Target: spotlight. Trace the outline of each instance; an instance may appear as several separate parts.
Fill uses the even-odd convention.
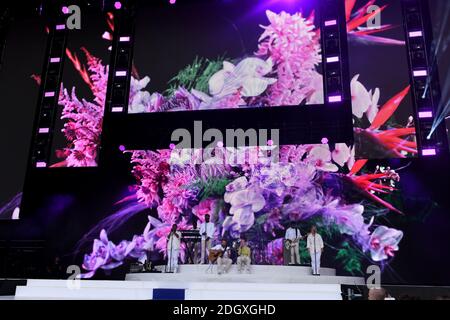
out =
[[[63,14],[68,14],[69,12],[69,8],[67,6],[63,6],[61,10]]]
[[[120,145],[119,148],[120,151],[122,152],[126,150],[126,149],[124,145]]]
[[[114,4],[115,9],[119,10],[120,9],[122,8],[122,3],[120,1],[116,1]]]
[[[328,144],[329,141],[328,138],[324,137],[321,139],[321,143],[324,144]]]
[[[169,0],[169,3],[173,5],[174,4],[176,4],[176,0]]]

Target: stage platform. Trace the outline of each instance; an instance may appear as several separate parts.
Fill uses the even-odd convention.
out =
[[[323,268],[321,277],[311,275],[310,268],[301,266],[252,266],[251,274],[239,274],[234,265],[228,274],[218,275],[214,266],[213,273],[207,272],[208,265],[181,265],[178,273],[133,273],[127,275],[125,281],[81,280],[79,289],[69,289],[67,280],[28,280],[26,286],[17,286],[15,299],[118,299],[123,300],[136,299],[140,300],[153,299],[215,300],[341,300],[341,285],[364,285],[364,278],[336,276],[334,269]]]

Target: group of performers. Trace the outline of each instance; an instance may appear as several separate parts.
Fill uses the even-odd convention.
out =
[[[251,250],[244,235],[240,237],[240,241],[237,247],[230,247],[226,239],[222,239],[219,245],[212,246],[212,239],[214,238],[215,228],[214,224],[210,220],[210,216],[205,214],[205,221],[200,225],[199,229],[201,248],[199,261],[195,258],[191,258],[191,262],[203,264],[207,263],[212,264],[217,263],[217,270],[218,274],[228,273],[233,262],[232,255],[237,253],[236,263],[238,268],[239,273],[245,272],[250,273],[251,257]],[[315,226],[311,226],[310,233],[302,237],[300,230],[291,223],[285,234],[285,245],[290,253],[289,265],[301,265],[299,250],[300,246],[300,240],[306,239],[306,246],[311,258],[312,275],[320,275],[320,266],[321,254],[324,248],[322,237],[318,234]],[[178,272],[178,262],[182,236],[181,232],[177,230],[177,225],[174,223],[167,239],[167,263],[166,272]]]

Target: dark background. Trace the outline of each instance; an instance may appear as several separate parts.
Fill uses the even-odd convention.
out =
[[[15,15],[10,23],[6,37],[5,51],[2,58],[3,62],[0,68],[0,200],[0,208],[12,199],[15,195],[22,191],[24,180],[35,110],[37,103],[39,85],[31,78],[32,74],[40,75],[43,64],[46,44],[45,25],[34,8],[28,8]]]
[[[46,171],[35,176],[30,205],[36,208],[19,221],[0,221],[0,240],[45,240],[45,257],[63,256],[66,261],[80,263],[82,254],[91,250],[86,245],[79,254],[73,254],[76,243],[86,231],[118,208],[114,203],[130,193],[129,186],[135,183],[129,173],[130,166],[127,158],[118,152],[104,168],[60,168]],[[448,195],[450,179],[448,167],[449,161],[448,157],[432,159],[392,160],[391,166],[395,168],[411,163],[401,173],[401,187],[405,216],[396,216],[393,212],[389,216],[390,222],[405,233],[398,254],[384,274],[384,280],[389,283],[450,285],[448,246],[450,242],[450,205]],[[5,63],[0,72],[0,115],[1,185],[0,204],[22,190],[23,181],[38,87],[30,77],[31,73],[40,73],[45,45],[45,34],[39,18],[22,17],[30,24],[16,22],[12,25],[4,59]],[[407,70],[402,70],[406,60],[406,53],[401,54],[401,47],[395,47],[396,64],[373,64],[367,76],[361,71],[361,80],[369,89],[379,86],[383,97],[390,92],[394,94],[407,85]],[[154,55],[167,56],[158,49],[158,42],[142,50],[138,48],[146,44],[139,35],[139,21],[145,21],[138,17],[135,63],[141,75],[154,75],[153,68],[160,68],[167,78],[161,79],[160,89],[152,87],[150,91],[166,89],[163,85],[181,67],[191,62],[196,53],[195,46],[186,62],[179,60],[174,67],[170,59],[161,67],[144,61],[155,61]],[[103,18],[91,17],[86,25],[92,26],[93,33],[88,35],[83,33],[70,35],[68,47],[82,57],[79,47],[83,45],[95,55],[100,56],[107,64],[109,55],[105,50],[108,45],[100,36],[106,29]],[[119,231],[110,235],[113,241],[130,238],[132,234],[140,233],[145,225],[148,210],[138,214],[123,225]],[[91,99],[90,92],[71,65],[66,61],[63,79],[66,86],[76,86],[79,97]],[[380,62],[391,60],[385,52],[376,54]],[[242,49],[235,49],[235,56],[242,56]],[[250,47],[248,55],[256,48],[256,44]],[[167,28],[176,28],[173,20]],[[371,48],[364,54],[375,53]],[[212,57],[220,53],[212,50]],[[395,66],[397,72],[389,72]],[[351,59],[357,59],[350,52]],[[330,266],[325,259],[324,266]],[[19,150],[14,153],[8,150]]]

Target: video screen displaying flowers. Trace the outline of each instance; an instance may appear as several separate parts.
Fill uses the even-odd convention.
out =
[[[58,102],[59,106],[52,145],[51,162],[51,167],[96,167],[98,160],[98,152],[100,145],[105,100],[108,78],[108,67],[113,28],[113,17],[112,13],[103,14],[99,9],[93,9],[83,8],[83,23],[80,30],[69,30],[62,80],[62,84]]]
[[[149,251],[162,257],[166,254],[167,236],[175,222],[180,230],[191,230],[195,223],[203,222],[207,214],[215,226],[214,242],[224,237],[236,242],[242,234],[248,239],[253,251],[253,264],[283,264],[284,232],[293,222],[305,235],[313,223],[317,226],[327,245],[329,264],[338,266],[347,274],[363,274],[366,263],[386,265],[399,249],[403,233],[389,223],[389,217],[399,215],[401,208],[397,208],[399,194],[396,188],[400,176],[393,168],[374,166],[363,160],[356,161],[349,147],[344,144],[294,145],[262,147],[215,147],[213,151],[206,149],[177,149],[124,151],[124,156],[132,163],[131,172],[136,180],[135,186],[123,200],[118,201],[120,209],[98,223],[83,239],[100,238],[93,241],[93,250],[84,256],[84,277],[90,278],[100,269],[109,270],[121,265],[128,258],[144,258]],[[146,209],[148,220],[141,228],[142,234],[124,234],[117,244],[109,239],[108,227],[131,218]],[[308,264],[309,256],[303,242],[301,252],[301,261]],[[186,247],[181,247],[182,262],[186,259]]]
[[[129,108],[130,113],[217,109],[251,107],[292,106],[323,103],[323,83],[320,65],[321,61],[320,32],[316,25],[315,1],[265,1],[245,0],[241,1],[207,1],[177,2],[175,6],[164,2],[141,2],[136,21],[136,38],[134,52],[134,65]]]
[[[413,157],[417,155],[417,146],[415,134],[413,105],[410,86],[409,71],[403,26],[401,3],[397,1],[379,0],[373,1],[359,0],[357,1],[346,1],[349,51],[349,59],[354,127],[355,147],[356,157],[367,159],[400,158]]]

